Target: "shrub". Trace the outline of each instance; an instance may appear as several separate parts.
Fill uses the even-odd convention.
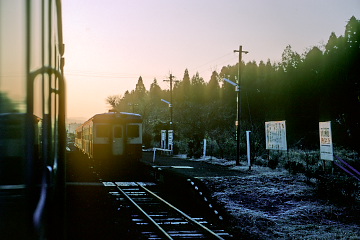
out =
[[[305,167],[302,163],[295,161],[287,161],[284,167],[291,173],[294,174],[301,173],[305,173]]]
[[[254,158],[254,164],[260,166],[268,166],[268,160],[267,162],[268,156],[269,155],[265,154],[264,155],[257,157]]]
[[[317,180],[316,190],[319,197],[325,199],[342,204],[347,205],[353,204],[356,200],[358,188],[357,182],[352,178],[339,174],[333,174],[319,173],[317,176],[318,182]]]
[[[280,154],[278,153],[273,153],[275,154],[270,154],[269,156],[268,167],[272,169],[276,169],[277,165],[278,166],[280,159]]]

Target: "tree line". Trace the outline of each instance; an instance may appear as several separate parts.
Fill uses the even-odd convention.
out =
[[[319,138],[318,127],[319,121],[331,121],[332,125],[334,144],[360,152],[360,21],[353,16],[346,24],[344,35],[337,36],[334,32],[330,34],[327,43],[321,46],[313,46],[300,55],[289,45],[283,50],[281,62],[262,61],[258,64],[254,61],[240,63],[241,75],[241,152],[245,154],[245,131],[252,130],[253,148],[257,154],[261,154],[265,147],[264,121],[286,120],[287,128],[287,140],[289,147],[307,149],[316,149],[319,145]],[[238,64],[224,66],[219,73],[214,71],[207,82],[197,72],[190,78],[190,73],[185,68],[183,78],[175,81],[172,91],[173,125],[175,136],[175,151],[186,153],[190,156],[200,156],[202,139],[207,138],[210,154],[215,156],[231,158],[236,156],[236,129],[235,125],[237,104],[234,86],[222,80],[227,78],[234,82],[237,82]],[[136,112],[142,115],[144,123],[143,136],[144,144],[148,147],[160,145],[160,130],[169,129],[170,113],[168,105],[159,100],[164,99],[170,101],[170,89],[162,90],[156,78],[146,91],[141,75],[134,90],[125,92],[123,96],[109,96],[106,100],[116,111]]]

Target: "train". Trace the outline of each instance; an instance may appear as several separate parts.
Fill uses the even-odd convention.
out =
[[[3,185],[12,185],[23,184],[26,180],[26,175],[24,174],[26,170],[25,151],[26,143],[23,128],[24,130],[26,119],[26,115],[22,113],[0,113],[0,152],[1,156],[0,167],[0,183]],[[41,119],[35,116],[34,116],[31,123],[26,126],[32,128],[34,133],[33,150],[34,161],[39,160],[40,146]],[[38,162],[33,164],[33,170],[34,176],[40,176],[41,164]]]
[[[117,170],[135,168],[142,156],[142,116],[136,113],[132,113],[109,111],[108,113],[96,114],[76,129],[75,145],[77,149],[84,153],[91,161],[91,164],[100,172],[104,174],[116,174]]]
[[[64,53],[65,47],[63,42],[62,27],[61,0],[10,1],[0,1],[0,149],[0,239],[65,239],[65,166],[66,150],[65,105]]]

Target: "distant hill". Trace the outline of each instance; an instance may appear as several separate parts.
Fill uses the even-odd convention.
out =
[[[82,117],[70,117],[72,118],[67,118],[66,120],[67,124],[74,123],[83,123],[87,120],[89,119]]]

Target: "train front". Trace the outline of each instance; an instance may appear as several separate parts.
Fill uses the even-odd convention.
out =
[[[109,112],[111,113],[97,114],[82,125],[82,140],[81,149],[89,158],[93,160],[95,166],[104,173],[121,172],[126,169],[136,168],[142,156],[142,118],[139,114],[119,112]]]

